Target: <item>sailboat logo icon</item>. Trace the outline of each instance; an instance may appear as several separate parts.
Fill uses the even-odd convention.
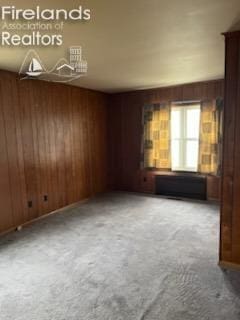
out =
[[[45,74],[47,74],[47,70],[44,66],[40,58],[35,50],[29,50],[21,66],[19,73],[21,75],[21,79],[36,78]]]
[[[43,70],[43,69],[40,63],[36,58],[32,58],[32,60],[30,64],[29,65],[28,71],[26,71],[26,73],[28,76],[35,77],[40,76]]]

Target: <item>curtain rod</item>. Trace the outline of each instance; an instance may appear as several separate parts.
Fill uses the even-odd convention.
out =
[[[202,102],[199,100],[189,100],[187,101],[173,101],[172,104],[178,105],[182,105],[195,104],[199,104]]]

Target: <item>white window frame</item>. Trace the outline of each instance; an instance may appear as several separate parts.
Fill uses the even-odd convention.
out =
[[[180,148],[179,153],[180,158],[179,159],[179,163],[180,163],[179,167],[173,167],[172,165],[172,171],[180,171],[193,172],[197,172],[197,166],[193,168],[194,167],[187,167],[186,162],[186,157],[187,151],[186,153],[187,143],[189,141],[195,141],[199,143],[199,137],[197,138],[188,138],[186,133],[187,127],[187,110],[199,110],[200,108],[200,104],[194,104],[192,105],[181,105],[175,106],[177,105],[171,107],[171,111],[174,110],[180,110],[180,138],[172,138],[171,141],[171,151],[172,149],[172,141],[179,141]]]

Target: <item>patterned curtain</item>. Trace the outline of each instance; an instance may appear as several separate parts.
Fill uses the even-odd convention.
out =
[[[145,106],[143,110],[143,130],[142,153],[142,168],[171,169],[171,156],[170,125],[171,111],[170,104],[154,104],[149,106]]]
[[[223,100],[219,98],[219,99],[212,101],[206,101],[202,102],[201,107],[200,133],[199,158],[198,172],[202,173],[207,174],[221,175],[221,166],[222,144],[222,130],[223,104]]]

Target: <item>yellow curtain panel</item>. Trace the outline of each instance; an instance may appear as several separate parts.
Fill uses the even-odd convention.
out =
[[[222,123],[223,103],[222,99],[218,99],[213,101],[203,101],[201,105],[200,135],[199,144],[199,159],[198,170],[200,173],[209,174],[220,175],[221,167],[222,140]]]
[[[143,109],[143,130],[142,153],[142,167],[145,168],[167,169],[171,169],[171,150],[170,123],[171,113],[170,104],[152,104],[154,105],[145,106]]]

